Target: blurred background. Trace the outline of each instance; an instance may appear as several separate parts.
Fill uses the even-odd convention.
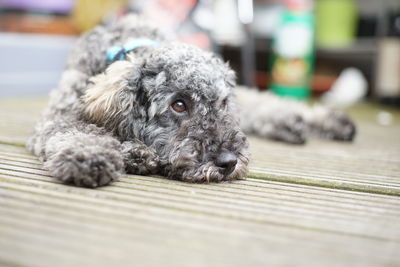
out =
[[[298,98],[319,97],[328,104],[343,106],[350,105],[362,99],[400,107],[400,0],[197,0],[9,0],[0,0],[0,97],[15,96],[44,95],[57,85],[69,51],[79,35],[100,23],[111,23],[129,12],[140,12],[173,29],[181,40],[218,53],[237,71],[239,84],[273,91],[278,94]]]

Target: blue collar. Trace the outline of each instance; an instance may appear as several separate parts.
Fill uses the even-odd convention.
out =
[[[113,62],[119,60],[123,60],[126,58],[126,54],[129,52],[141,47],[144,47],[149,46],[154,47],[159,46],[159,43],[149,39],[145,38],[139,38],[137,39],[132,39],[130,40],[122,46],[113,46],[108,49],[107,48],[106,56],[107,62]]]

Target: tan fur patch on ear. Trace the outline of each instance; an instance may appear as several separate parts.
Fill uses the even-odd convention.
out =
[[[93,84],[88,88],[82,98],[84,105],[84,112],[86,117],[91,121],[99,125],[105,125],[109,119],[115,118],[119,111],[118,102],[118,96],[123,93],[123,89],[127,86],[127,77],[132,74],[133,68],[133,63],[126,61],[117,61],[108,67],[104,74],[100,74],[90,79]]]

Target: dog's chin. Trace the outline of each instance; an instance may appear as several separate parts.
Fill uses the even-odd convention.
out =
[[[192,183],[204,183],[215,182],[230,181],[244,179],[247,173],[248,169],[248,164],[249,160],[247,156],[241,154],[238,158],[238,162],[235,167],[234,170],[229,173],[226,173],[225,170],[219,167],[215,166],[213,162],[209,162],[204,164],[199,164],[191,165],[183,167],[181,166],[179,167],[171,165],[169,171],[167,175],[170,179],[174,179]]]

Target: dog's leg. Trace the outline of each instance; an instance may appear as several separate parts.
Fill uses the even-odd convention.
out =
[[[294,101],[286,101],[268,93],[261,92],[251,89],[246,89],[238,88],[236,92],[241,110],[241,129],[248,134],[253,134],[262,137],[294,144],[303,144],[306,140],[306,132],[307,128],[302,114],[296,104],[292,103]]]
[[[352,141],[356,133],[356,127],[354,123],[348,115],[342,111],[334,110],[318,105],[314,106],[304,110],[304,118],[307,123],[309,130],[310,134],[323,138],[341,141]]]
[[[122,153],[125,165],[125,168],[128,173],[135,174],[145,175],[159,173],[161,166],[159,158],[155,150],[149,147],[138,140],[133,141],[126,141],[122,143]]]
[[[279,113],[276,113],[277,110],[273,110],[273,113],[268,114],[263,112],[268,112],[271,110],[264,109],[260,109],[261,113],[246,116],[246,120],[242,120],[242,129],[247,133],[252,134],[270,139],[281,141],[294,144],[301,144],[305,143],[306,139],[306,125],[301,115],[294,112],[288,112],[283,110],[279,110]]]
[[[88,78],[86,74],[78,70],[73,69],[69,69],[64,72],[58,88],[52,92],[49,105],[42,118],[35,128],[35,133],[29,140],[27,144],[28,149],[42,160],[45,166],[54,177],[63,182],[74,184],[78,186],[95,187],[107,184],[117,179],[124,170],[124,166],[120,142],[109,134],[102,128],[78,119],[81,112],[79,97],[82,92],[82,88],[86,88]]]
[[[92,124],[87,124],[77,121],[69,121],[64,118],[55,118],[54,120],[45,122],[38,126],[39,130],[36,134],[28,143],[28,147],[34,154],[38,155],[52,176],[65,183],[74,184],[78,186],[95,187],[105,185],[117,179],[124,172],[124,165],[120,142],[100,128]]]
[[[94,187],[106,185],[116,180],[126,170],[128,173],[145,175],[158,173],[161,165],[156,151],[137,140],[133,141],[126,141],[122,143],[104,130],[92,124],[87,124],[81,121],[69,121],[64,118],[48,121],[39,125],[40,130],[29,140],[28,145],[29,150],[38,156],[44,163],[45,168],[49,170],[50,174],[57,179],[65,183],[88,187]]]

